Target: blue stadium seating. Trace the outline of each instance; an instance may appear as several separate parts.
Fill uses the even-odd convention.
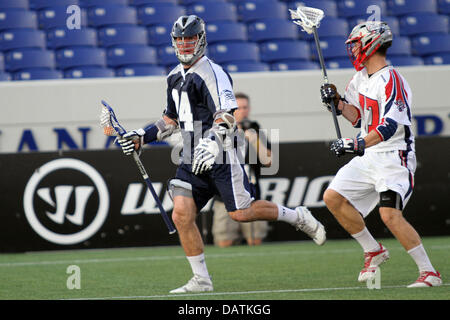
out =
[[[386,13],[386,3],[382,0],[346,0],[344,1],[338,1],[337,3],[338,9],[338,13],[340,17],[350,18],[351,17],[360,16],[368,14],[367,11],[372,8],[377,7],[381,10],[379,13],[382,18]]]
[[[423,35],[412,38],[411,45],[413,54],[417,55],[424,56],[440,53],[450,53],[450,34],[429,34],[427,35]]]
[[[262,62],[272,62],[278,60],[297,59],[301,59],[308,60],[310,56],[310,51],[308,43],[306,41],[296,40],[279,40],[277,41],[271,41],[263,43],[259,46],[260,48],[260,58]]]
[[[400,66],[419,66],[424,65],[424,64],[423,60],[419,57],[407,56],[387,56],[387,62],[395,67]]]
[[[42,68],[32,68],[30,69],[26,69],[18,71],[19,72],[12,73],[12,80],[18,81],[37,80],[63,79],[63,75],[61,71],[52,69]]]
[[[84,8],[88,8],[97,6],[110,5],[116,5],[127,6],[128,4],[128,0],[80,0],[80,6]]]
[[[60,28],[62,27],[67,28],[67,20],[69,16],[67,13],[67,6],[58,6],[56,7],[48,7],[44,9],[37,11],[38,23],[38,28],[43,29]],[[83,9],[80,12],[81,16],[80,23],[80,28],[87,26],[88,22],[87,11]]]
[[[107,63],[109,67],[117,68],[125,65],[136,64],[157,65],[157,55],[156,50],[152,47],[140,45],[120,45],[122,46],[113,47],[107,50]]]
[[[4,57],[2,53],[0,53],[0,72],[4,70]]]
[[[238,61],[236,62],[229,62],[223,66],[225,70],[231,73],[240,72],[265,72],[270,71],[270,68],[268,64],[259,62]]]
[[[85,67],[80,67],[68,69],[64,71],[64,78],[76,79],[83,78],[101,78],[114,77],[115,73],[113,69],[94,66],[89,66]]]
[[[190,5],[194,3],[200,3],[217,2],[224,2],[227,0],[178,0],[178,2],[182,5],[187,6],[185,5]],[[169,0],[162,0],[165,1],[171,1]],[[234,2],[232,1],[227,1],[230,2]],[[154,1],[156,0],[152,0]],[[241,1],[243,0],[239,0]]]
[[[410,36],[427,33],[448,33],[448,17],[444,15],[440,15],[428,13],[422,13],[420,14],[413,14],[407,15],[401,18],[399,22],[400,24],[400,34],[403,35]]]
[[[11,77],[9,73],[1,72],[0,70],[0,81],[10,81],[11,79]]]
[[[227,42],[225,43],[220,43],[214,44],[209,46],[209,57],[214,61],[219,64],[228,62],[233,61],[259,61],[259,50],[257,44],[249,42]]]
[[[450,51],[449,53],[445,53],[432,55],[424,58],[424,60],[425,64],[430,65],[435,65],[450,64]]]
[[[345,42],[347,38],[345,37],[327,37],[329,38],[320,39],[320,44],[324,59],[337,58],[341,58],[348,57],[348,54],[346,48]],[[314,41],[311,41],[311,50],[312,56],[314,60],[318,60],[317,50]]]
[[[170,44],[171,42],[171,35],[170,35],[173,24],[174,23],[164,23],[166,24],[162,24],[152,25],[147,28],[148,38],[148,44],[151,45],[156,46],[164,44]],[[208,42],[210,41],[209,37],[210,35],[208,33]]]
[[[436,0],[404,0],[400,1],[396,0],[387,0],[387,4],[388,14],[396,16],[400,16],[413,13],[428,12],[433,13],[437,13],[437,5]]]
[[[64,47],[77,46],[84,46],[97,47],[97,33],[96,29],[88,28],[87,27],[79,29],[69,30],[65,28],[56,28],[51,30],[47,32],[47,47],[53,49],[59,49]]]
[[[397,18],[392,16],[382,16],[380,21],[386,22],[389,26],[390,27],[393,34],[394,35],[400,35],[400,31],[399,22]],[[364,15],[366,16],[362,16],[350,18],[349,17],[348,21],[350,28],[352,28],[358,24],[366,21],[369,17],[369,15]],[[349,34],[351,31],[351,29],[349,29]]]
[[[39,30],[29,29],[14,29],[4,32],[0,33],[0,51],[4,51],[21,48],[46,48],[46,37],[45,32]]]
[[[38,24],[37,23],[37,16],[35,12],[25,10],[11,9],[0,9],[0,32],[6,30],[10,29],[23,28],[37,28]]]
[[[270,67],[272,71],[282,71],[301,70],[312,70],[319,69],[319,65],[317,63],[309,61],[299,60],[288,60],[284,61],[280,61],[272,63],[271,63]]]
[[[271,40],[288,39],[296,40],[298,36],[298,27],[293,23],[285,19],[264,19],[248,24],[248,38],[255,42],[259,42]]]
[[[115,72],[116,76],[121,77],[145,76],[162,76],[166,75],[166,69],[162,67],[158,66],[150,65],[129,65],[119,68],[117,68]]]
[[[65,69],[84,66],[95,66],[104,67],[106,64],[106,55],[104,50],[100,48],[78,47],[71,47],[62,49],[56,51],[56,62],[58,69]]]
[[[159,65],[167,66],[172,65],[178,63],[178,60],[175,54],[175,51],[171,44],[166,44],[168,45],[163,45],[158,47],[157,50],[157,54]]]
[[[411,55],[411,46],[410,39],[407,37],[395,37],[395,38],[392,43],[391,47],[389,47],[387,52],[390,56],[397,55]]]
[[[348,22],[345,19],[332,17],[325,17],[321,22],[319,27],[318,32],[320,39],[324,37],[348,37],[350,31]],[[307,35],[306,31],[301,34]]]
[[[221,21],[237,21],[237,17],[236,8],[234,4],[225,2],[197,2],[186,7],[186,14],[190,15],[193,14],[198,16],[202,18],[205,22],[205,23]]]
[[[348,56],[347,58],[341,57],[343,58],[328,59],[325,61],[325,65],[327,69],[339,69],[350,68],[354,68]]]
[[[43,9],[49,7],[61,6],[65,6],[66,8],[71,5],[79,5],[81,1],[77,0],[29,0],[29,8],[33,10],[38,10]]]
[[[445,14],[450,15],[450,1],[446,0],[438,0],[438,12],[442,14]]]
[[[217,42],[232,41],[247,41],[248,37],[247,36],[247,29],[246,25],[242,23],[232,22],[215,22],[206,24],[207,40],[209,45]]]
[[[145,5],[141,6],[137,8],[138,22],[139,24],[147,26],[152,25],[167,23],[173,23],[179,16],[183,15],[187,12],[184,7],[168,2],[169,3],[162,2],[164,3],[157,3]]]
[[[289,9],[293,9],[294,10],[299,6],[304,6],[318,8],[324,11],[325,15],[325,17],[337,17],[338,15],[337,5],[335,1],[325,0],[308,0],[304,1],[286,1]]]
[[[169,2],[175,4],[176,4],[180,1],[176,0],[128,0],[129,5],[137,7],[140,6],[148,4],[160,3],[165,2]]]
[[[15,8],[28,9],[29,7],[28,0],[4,0],[0,1],[0,9],[7,8]]]
[[[257,20],[264,19],[276,18],[283,19],[287,19],[288,15],[287,4],[279,2],[275,0],[260,1],[256,0],[245,0],[237,3],[237,7],[238,19],[239,19],[246,23]]]
[[[12,50],[6,53],[5,58],[5,70],[9,72],[15,72],[22,69],[33,68],[44,68],[55,69],[55,59],[53,51],[38,49],[18,49],[16,50]]]
[[[88,21],[90,26],[97,27],[102,27],[114,25],[124,24],[133,25],[137,24],[137,17],[136,10],[134,7],[115,5],[103,5],[101,6],[92,7],[88,9]]]
[[[104,47],[108,47],[117,45],[126,44],[147,45],[147,31],[144,27],[138,26],[126,25],[118,26],[114,26],[98,29],[98,40],[99,46]]]

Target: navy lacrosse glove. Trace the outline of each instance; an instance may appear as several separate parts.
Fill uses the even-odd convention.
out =
[[[320,89],[320,92],[323,105],[330,111],[331,111],[331,102],[333,101],[335,107],[336,113],[336,115],[341,115],[342,111],[338,109],[339,102],[341,99],[341,97],[337,90],[336,86],[333,84],[323,84]]]
[[[349,138],[342,138],[335,141],[331,144],[330,149],[337,157],[339,157],[347,153],[355,154],[359,156],[360,156],[364,155],[365,149],[365,140],[362,138],[353,139]]]

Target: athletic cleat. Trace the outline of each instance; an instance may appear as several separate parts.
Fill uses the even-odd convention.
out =
[[[307,207],[301,206],[294,209],[298,214],[298,218],[295,225],[296,230],[300,230],[304,232],[314,240],[317,245],[323,245],[326,240],[326,232],[324,226],[317,220],[313,216]]]
[[[419,277],[413,284],[406,286],[409,288],[430,287],[442,285],[442,281],[440,273],[437,270],[436,273],[428,271],[421,271]]]
[[[389,259],[389,251],[383,246],[379,242],[380,248],[378,251],[372,252],[364,252],[364,267],[359,274],[358,279],[359,282],[363,282],[370,281],[374,279],[377,268],[383,263]]]
[[[200,292],[213,291],[213,287],[212,282],[210,278],[207,278],[196,275],[194,275],[188,282],[188,283],[181,287],[170,291],[170,293],[181,293],[196,292]]]

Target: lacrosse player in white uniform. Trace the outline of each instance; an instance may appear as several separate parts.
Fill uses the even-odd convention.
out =
[[[324,202],[340,224],[364,249],[364,267],[357,278],[361,282],[374,280],[377,267],[389,258],[389,251],[381,244],[376,241],[365,226],[364,219],[378,204],[382,221],[407,251],[416,263],[420,274],[418,279],[407,287],[425,287],[438,286],[442,284],[441,276],[431,263],[416,231],[402,216],[402,211],[410,198],[414,187],[414,174],[416,167],[414,136],[411,129],[411,115],[412,93],[407,81],[392,66],[388,66],[386,60],[386,52],[393,39],[389,26],[383,22],[365,22],[355,26],[346,42],[350,58],[357,72],[353,77],[347,87],[342,99],[333,84],[324,84],[320,90],[323,103],[330,110],[332,100],[337,107],[336,111],[362,131],[355,139],[347,138],[338,139],[331,145],[331,149],[338,157],[348,153],[358,155],[340,169],[324,194]]]

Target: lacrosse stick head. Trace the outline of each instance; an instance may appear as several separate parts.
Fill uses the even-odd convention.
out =
[[[299,6],[296,10],[289,9],[291,15],[291,19],[293,19],[293,22],[301,27],[303,31],[307,32],[308,34],[312,34],[314,31],[314,27],[319,29],[320,21],[324,18],[324,14],[323,10],[315,8],[303,6]]]
[[[100,124],[103,129],[103,133],[108,136],[123,136],[126,132],[126,131],[119,123],[112,108],[104,101],[102,100],[103,107],[100,116]]]

